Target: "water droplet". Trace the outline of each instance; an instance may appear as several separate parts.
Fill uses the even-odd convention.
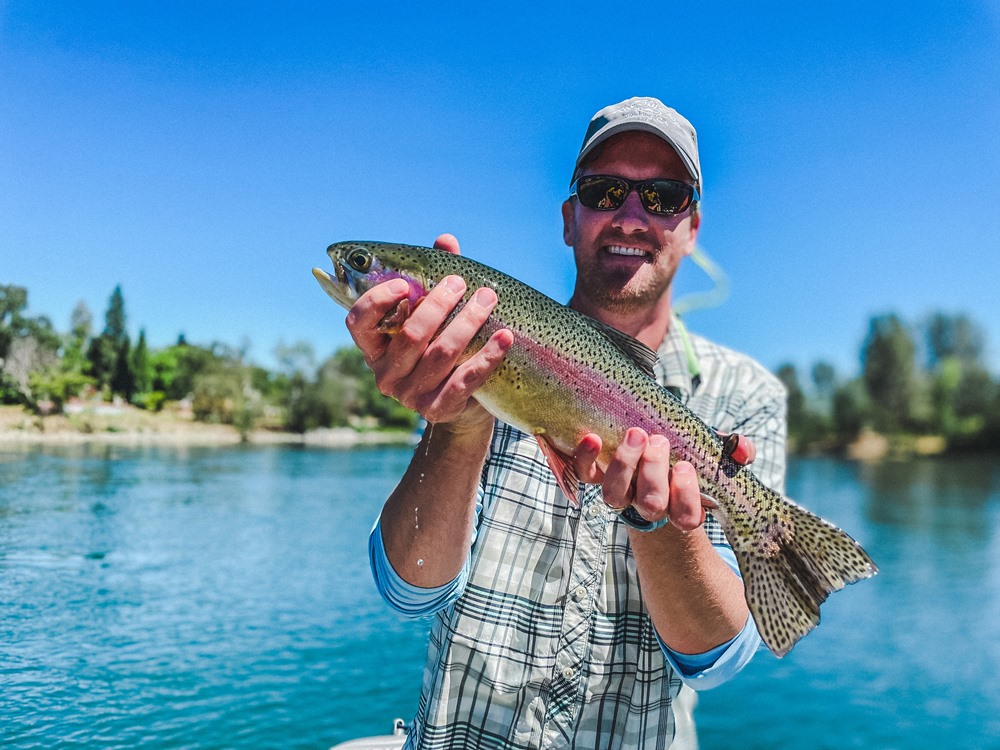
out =
[[[434,423],[428,423],[426,429],[425,452],[425,459],[429,452],[429,444],[432,437]]]

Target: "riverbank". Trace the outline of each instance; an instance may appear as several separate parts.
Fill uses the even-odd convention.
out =
[[[948,442],[943,436],[931,435],[916,436],[912,435],[897,435],[889,436],[863,429],[856,439],[845,447],[844,456],[849,459],[867,462],[872,462],[895,458],[932,457],[944,454],[948,449]]]
[[[358,430],[348,427],[318,429],[302,434],[260,429],[250,431],[244,436],[234,426],[199,422],[181,411],[169,409],[153,413],[125,404],[119,405],[102,403],[75,410],[71,413],[40,416],[16,406],[0,406],[0,448],[13,445],[86,444],[224,446],[244,443],[262,445],[301,445],[332,448],[349,448],[363,445],[414,444],[418,437],[410,431]],[[840,455],[851,460],[873,462],[890,459],[940,455],[949,449],[945,438],[937,436],[888,436],[864,429],[853,442],[845,446],[799,451],[790,445],[791,452],[797,455]]]
[[[198,422],[178,412],[166,411],[153,413],[127,405],[101,404],[69,414],[36,415],[16,406],[0,406],[0,447],[23,445],[69,445],[91,443],[138,445],[227,446],[243,443],[263,445],[301,445],[332,448],[347,448],[363,445],[415,443],[415,437],[411,432],[374,430],[360,431],[349,427],[320,429],[301,434],[267,430],[252,430],[244,436],[233,426]]]

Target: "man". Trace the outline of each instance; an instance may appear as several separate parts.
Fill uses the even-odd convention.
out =
[[[384,283],[365,293],[348,314],[348,326],[383,391],[422,414],[430,424],[401,483],[387,501],[369,542],[378,589],[396,609],[413,616],[436,612],[420,704],[406,746],[417,748],[642,748],[695,747],[693,734],[678,732],[678,722],[686,718],[676,701],[683,684],[704,689],[730,678],[749,660],[759,643],[732,553],[715,519],[704,512],[693,467],[682,461],[670,467],[667,438],[631,428],[603,475],[595,465],[601,442],[594,434],[583,439],[574,458],[578,475],[587,483],[576,508],[560,490],[533,438],[495,420],[471,397],[513,344],[511,331],[499,330],[476,356],[457,366],[458,356],[497,303],[494,291],[480,288],[438,336],[434,336],[465,291],[463,280],[451,277],[436,286],[393,338],[378,332],[377,323],[406,293],[405,284]],[[626,333],[659,352],[657,377],[712,426],[749,437],[759,450],[756,472],[765,483],[782,490],[784,469],[784,392],[776,379],[750,359],[687,333],[670,308],[671,283],[682,259],[693,251],[700,222],[701,173],[695,131],[688,121],[655,99],[636,98],[605,108],[592,119],[575,167],[570,196],[562,206],[565,242],[573,248],[578,274],[570,306]],[[458,253],[457,241],[446,234],[437,243],[441,249]],[[625,520],[653,521],[654,530],[642,531]]]

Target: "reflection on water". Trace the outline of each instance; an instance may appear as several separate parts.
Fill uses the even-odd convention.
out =
[[[405,470],[409,449],[373,449],[344,452],[286,448],[176,449],[101,446],[0,451],[0,740],[3,747],[320,748],[361,735],[385,733],[396,716],[411,718],[418,696],[428,623],[402,621],[387,610],[374,591],[367,568],[366,537],[383,499]],[[824,606],[823,623],[780,662],[764,652],[735,681],[703,695],[697,712],[703,748],[1000,748],[1000,544],[1000,461],[965,458],[862,465],[829,459],[798,460],[789,467],[788,494],[860,539],[880,567],[880,575],[833,595]]]
[[[935,535],[943,544],[967,543],[970,538],[982,538],[988,541],[991,530],[985,520],[989,502],[997,493],[998,471],[995,463],[979,458],[955,458],[918,460],[903,462],[887,462],[863,466],[859,471],[859,478],[869,492],[868,513],[874,522]]]

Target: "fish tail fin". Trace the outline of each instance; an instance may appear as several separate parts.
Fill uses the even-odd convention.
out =
[[[842,530],[769,489],[762,488],[774,495],[764,504],[754,523],[755,533],[743,536],[739,548],[733,546],[743,577],[747,602],[764,644],[779,658],[788,653],[798,640],[820,622],[820,606],[830,594],[856,581],[871,577],[878,572],[877,567],[859,543]]]

